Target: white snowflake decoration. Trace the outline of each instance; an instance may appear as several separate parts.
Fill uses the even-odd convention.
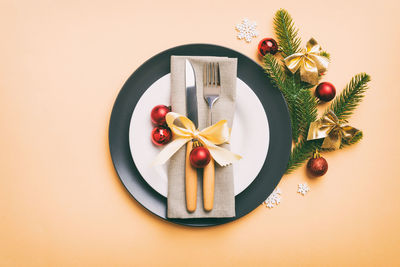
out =
[[[310,189],[307,183],[301,184],[302,183],[298,184],[298,191],[296,191],[304,196],[309,190],[310,192]]]
[[[241,24],[237,24],[236,27],[236,29],[238,32],[237,38],[241,40],[244,39],[245,39],[246,42],[251,42],[252,38],[257,37],[259,34],[257,30],[256,31],[257,24],[255,21],[251,22],[247,19],[243,19]]]
[[[266,206],[267,207],[271,209],[271,208],[275,207],[280,203],[281,199],[281,190],[278,188],[276,188],[267,199],[263,202]]]

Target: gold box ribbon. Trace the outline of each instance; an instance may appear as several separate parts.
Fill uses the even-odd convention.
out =
[[[284,59],[285,64],[290,71],[294,74],[300,68],[300,76],[301,80],[309,83],[313,85],[317,84],[318,80],[319,74],[324,73],[327,69],[329,64],[329,60],[325,57],[320,55],[322,49],[315,39],[311,38],[307,43],[305,52],[301,52],[293,54],[289,56]]]
[[[209,150],[212,157],[219,165],[224,166],[228,165],[242,158],[242,157],[224,148],[217,146],[229,142],[231,129],[229,128],[226,120],[222,120],[209,127],[206,128],[201,131],[197,129],[191,120],[184,116],[170,111],[166,116],[166,123],[173,133],[173,141],[165,146],[165,148],[155,157],[153,164],[158,165],[163,164],[184,145],[189,141],[193,139],[196,139]]]
[[[343,138],[350,140],[360,131],[352,126],[340,124],[339,120],[332,110],[330,110],[319,120],[311,123],[309,129],[308,133],[307,140],[312,140],[316,139],[325,138],[321,148],[326,149],[336,149],[340,148],[341,142]]]

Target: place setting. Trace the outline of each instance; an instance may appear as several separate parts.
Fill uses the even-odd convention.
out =
[[[261,66],[249,58],[238,52],[224,47],[208,44],[190,44],[173,48],[160,53],[147,61],[133,73],[121,90],[114,106],[110,122],[109,136],[111,153],[115,167],[122,182],[132,196],[143,206],[155,215],[172,222],[192,226],[208,226],[221,224],[235,220],[247,214],[260,205],[274,189],[285,171],[291,148],[291,132],[289,115],[285,101],[279,90],[273,87],[267,78]]]

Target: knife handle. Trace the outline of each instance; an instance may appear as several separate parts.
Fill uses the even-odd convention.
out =
[[[214,194],[215,174],[214,161],[211,157],[211,159],[208,165],[204,167],[203,178],[203,199],[204,209],[207,211],[211,211],[213,208],[214,198]]]
[[[189,212],[193,212],[196,210],[197,202],[197,169],[193,168],[190,162],[190,152],[192,151],[193,145],[193,141],[189,141],[187,144],[186,156],[185,165],[185,177],[186,199],[186,203],[187,211]]]

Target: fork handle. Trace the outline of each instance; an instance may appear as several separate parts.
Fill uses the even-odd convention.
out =
[[[214,161],[211,157],[209,164],[204,167],[203,176],[203,202],[204,210],[207,211],[211,211],[213,208],[214,198],[215,176],[215,170]],[[212,125],[212,105],[211,105],[208,110],[208,125]]]
[[[214,162],[215,161],[211,158],[209,164],[204,167],[203,178],[203,200],[204,210],[206,211],[210,211],[213,209],[214,197],[215,174]]]
[[[197,202],[197,171],[196,169],[192,167],[189,157],[193,147],[193,141],[189,141],[187,144],[186,156],[185,169],[185,180],[186,202],[186,207],[188,212],[193,212],[196,210]]]
[[[211,126],[212,124],[212,110],[210,109],[212,109],[211,105],[208,109],[208,124],[206,125]]]

